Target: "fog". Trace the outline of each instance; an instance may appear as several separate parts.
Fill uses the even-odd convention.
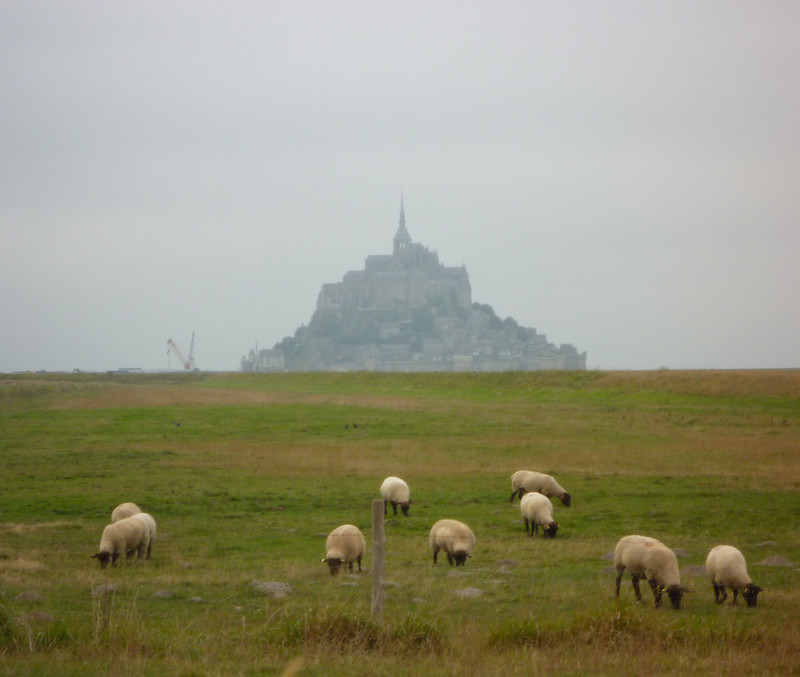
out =
[[[0,370],[166,369],[168,337],[187,350],[193,332],[199,369],[237,370],[240,357],[256,344],[267,348],[310,320],[321,285],[362,267],[369,254],[390,253],[403,191],[407,226],[413,239],[436,251],[444,265],[467,265],[474,300],[587,354],[588,369],[798,367],[800,215],[800,6],[795,2],[528,2],[286,3],[26,2],[11,0],[0,4],[1,109],[0,142]]]

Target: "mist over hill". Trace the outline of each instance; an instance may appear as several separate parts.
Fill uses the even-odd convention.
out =
[[[402,199],[399,223],[393,242],[392,254],[367,256],[363,270],[347,272],[340,282],[323,284],[319,294],[316,309],[308,325],[302,326],[269,349],[253,349],[240,360],[242,371],[314,371],[318,370],[431,371],[499,371],[565,369],[581,370],[586,368],[586,352],[581,353],[571,344],[554,345],[535,329],[521,326],[511,317],[500,319],[490,305],[472,302],[469,277],[465,266],[449,267],[440,262],[437,253],[412,240],[406,227]]]

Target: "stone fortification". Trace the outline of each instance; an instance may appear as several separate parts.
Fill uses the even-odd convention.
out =
[[[490,306],[472,302],[469,277],[465,266],[447,267],[440,262],[437,253],[412,240],[406,228],[404,210],[401,202],[400,222],[394,238],[392,255],[368,255],[363,270],[346,272],[341,282],[323,284],[311,322],[268,350],[252,350],[242,360],[242,371],[308,370],[445,371],[491,371],[565,369],[586,369],[586,353],[579,353],[571,344],[553,345],[533,328],[520,327],[512,318],[499,319]]]

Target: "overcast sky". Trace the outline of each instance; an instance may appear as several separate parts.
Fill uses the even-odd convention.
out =
[[[157,2],[2,0],[0,9],[0,371],[168,367],[167,338],[187,350],[194,331],[197,366],[209,370],[238,370],[241,356],[254,346],[269,347],[310,320],[321,285],[362,267],[367,255],[391,253],[403,187],[408,232],[449,266],[467,265],[474,300],[587,354],[589,369],[732,368],[800,367],[800,4],[796,0],[520,1]]]

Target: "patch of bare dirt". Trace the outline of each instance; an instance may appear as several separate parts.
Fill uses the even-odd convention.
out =
[[[760,565],[766,566],[781,567],[790,567],[794,566],[794,563],[786,558],[781,556],[771,556],[757,563]]]
[[[57,529],[67,527],[71,527],[80,526],[75,523],[61,520],[59,521],[31,523],[11,523],[13,522],[0,523],[0,532],[7,532],[17,535],[21,535],[41,529]]]
[[[30,560],[26,558],[18,557],[18,558],[6,560],[0,560],[0,571],[22,571],[33,572],[45,570],[45,566],[41,563],[34,560]]]
[[[141,407],[190,406],[263,406],[273,404],[307,403],[316,404],[325,403],[406,410],[420,408],[420,402],[414,399],[389,396],[333,394],[311,394],[238,390],[219,388],[198,388],[169,386],[123,387],[111,386],[95,394],[62,399],[52,405],[53,409],[95,409]]]

